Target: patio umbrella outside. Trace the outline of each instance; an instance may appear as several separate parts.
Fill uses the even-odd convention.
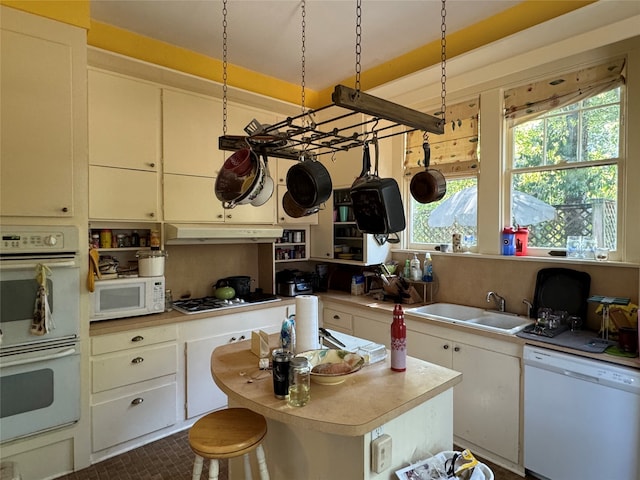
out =
[[[448,227],[456,223],[463,226],[475,226],[477,221],[477,186],[472,186],[455,193],[438,205],[430,214],[428,221],[429,227]],[[513,200],[513,216],[516,224],[525,226],[536,224],[555,219],[557,210],[552,206],[528,194],[518,191],[514,191]]]

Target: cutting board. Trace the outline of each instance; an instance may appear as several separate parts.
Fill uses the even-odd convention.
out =
[[[590,283],[591,279],[588,273],[565,268],[547,268],[538,270],[536,282],[532,314],[536,316],[539,308],[550,308],[555,311],[560,310],[567,311],[569,316],[576,315],[581,317],[585,321],[587,314],[587,298],[589,297]]]

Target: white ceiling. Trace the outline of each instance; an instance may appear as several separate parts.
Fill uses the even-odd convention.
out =
[[[302,0],[227,0],[227,62],[295,84],[301,84],[302,54]],[[95,20],[194,51],[218,59],[222,59],[223,4],[221,0],[91,0],[91,18]],[[361,69],[363,77],[366,70],[441,38],[441,0],[362,0],[361,5]],[[314,90],[323,90],[355,75],[356,47],[356,0],[305,0],[305,85]],[[523,0],[448,0],[446,4],[447,35],[455,32],[519,4]]]

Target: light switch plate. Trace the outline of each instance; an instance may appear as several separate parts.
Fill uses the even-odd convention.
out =
[[[392,454],[392,437],[386,434],[383,434],[371,442],[371,448],[372,470],[376,473],[381,473],[386,470],[391,466]]]

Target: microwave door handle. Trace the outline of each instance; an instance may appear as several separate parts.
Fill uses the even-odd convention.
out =
[[[16,366],[20,366],[28,364],[51,360],[57,359],[73,355],[77,353],[76,348],[70,348],[65,350],[57,352],[57,353],[34,358],[32,358],[21,360],[17,360],[8,362],[4,362],[0,365],[0,369],[5,368]]]
[[[0,271],[5,270],[18,270],[35,269],[38,264],[44,265],[49,268],[71,268],[77,266],[77,262],[74,260],[57,261],[35,262],[0,262]]]

